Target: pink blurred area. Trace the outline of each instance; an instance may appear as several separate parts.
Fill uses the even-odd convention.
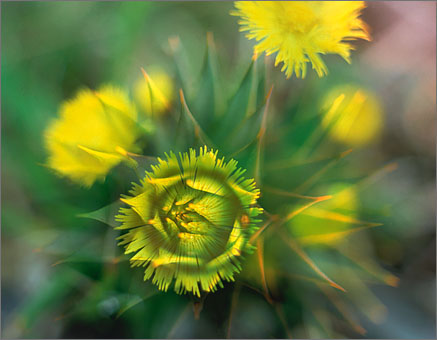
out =
[[[436,111],[436,1],[376,1],[367,3],[365,18],[371,28],[373,40],[361,55],[361,61],[365,64],[371,65],[374,69],[382,74],[391,74],[392,78],[386,80],[387,98],[395,98],[403,100],[401,109],[388,114],[397,115],[400,120],[400,127],[409,144],[418,152],[430,155],[435,155]],[[402,99],[395,95],[389,89],[399,89],[401,78],[410,87],[401,89],[404,94]],[[388,109],[392,106],[399,106],[399,103],[388,103]]]

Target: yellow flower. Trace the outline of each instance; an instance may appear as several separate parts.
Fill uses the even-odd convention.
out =
[[[319,204],[304,211],[289,222],[288,227],[293,236],[303,244],[329,244],[333,245],[343,240],[357,228],[358,219],[359,199],[357,191],[353,185],[342,183],[336,183],[322,188],[322,192],[332,195],[332,198],[319,203]]]
[[[240,16],[240,31],[247,31],[246,37],[258,41],[254,51],[256,55],[263,52],[269,55],[277,52],[275,66],[283,61],[281,72],[285,70],[288,79],[294,72],[297,77],[305,77],[307,69],[307,62],[312,62],[312,67],[320,77],[327,74],[327,68],[319,54],[333,53],[341,56],[350,64],[350,50],[354,48],[347,42],[358,38],[371,40],[365,24],[359,17],[361,11],[365,6],[364,1],[238,1],[234,3],[237,10],[231,12],[232,15]]]
[[[155,115],[158,116],[166,112],[170,106],[170,99],[173,94],[173,84],[172,80],[167,73],[157,69],[151,71],[150,75],[144,72],[144,77],[137,81],[134,87],[134,98],[147,115],[151,116]]]
[[[167,160],[158,159],[159,164],[153,166],[139,185],[135,184],[130,194],[121,199],[130,207],[120,209],[120,214],[115,218],[123,224],[116,229],[128,230],[120,238],[120,244],[126,247],[125,253],[135,253],[130,260],[133,266],[145,266],[144,280],[150,279],[162,290],[166,291],[174,280],[174,290],[179,294],[189,292],[199,296],[204,292],[212,292],[223,286],[222,281],[233,281],[235,273],[241,272],[241,257],[249,252],[254,248],[249,242],[250,237],[257,229],[257,217],[263,210],[255,206],[260,193],[253,179],[245,179],[242,175],[245,170],[238,168],[235,159],[225,163],[224,158],[219,159],[216,152],[209,150],[205,146],[197,153],[192,149],[187,153],[166,155]]]
[[[49,153],[48,166],[55,170],[59,175],[67,177],[86,186],[90,186],[98,179],[103,179],[108,172],[123,159],[123,150],[137,151],[135,144],[138,134],[136,123],[137,111],[124,92],[112,86],[104,86],[95,92],[88,89],[81,90],[74,99],[64,102],[60,110],[60,117],[54,119],[45,132],[46,147]]]
[[[382,129],[383,119],[383,110],[376,96],[370,92],[355,86],[349,85],[343,85],[330,91],[325,97],[322,105],[326,108],[332,107],[334,102],[336,102],[335,108],[328,111],[322,121],[322,125],[329,130],[329,135],[335,140],[341,143],[355,147],[363,146],[378,138]]]

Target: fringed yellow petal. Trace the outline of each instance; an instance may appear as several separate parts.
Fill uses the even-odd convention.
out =
[[[275,66],[283,62],[282,70],[288,78],[294,73],[298,78],[306,76],[308,62],[311,62],[313,68],[320,77],[326,75],[328,71],[320,55],[330,53],[338,54],[349,63],[351,46],[345,42],[360,39],[371,40],[364,22],[359,18],[360,12],[365,6],[364,1],[237,1],[231,15],[240,16],[240,31],[245,31],[247,39],[254,39],[258,42],[254,49],[254,53],[258,54],[264,52],[268,55],[276,53]]]

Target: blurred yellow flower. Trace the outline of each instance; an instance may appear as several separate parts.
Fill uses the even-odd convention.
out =
[[[326,210],[338,210],[347,211],[355,214],[359,207],[359,199],[358,194],[356,189],[353,185],[345,183],[336,183],[322,188],[320,192],[327,193],[332,196],[332,198],[322,202],[317,206]]]
[[[150,116],[158,116],[166,112],[170,106],[170,100],[174,92],[172,80],[168,74],[161,70],[157,69],[151,71],[150,75],[144,72],[144,77],[137,81],[134,87],[134,96],[136,101],[145,113]]]
[[[304,211],[293,219],[289,224],[289,229],[294,237],[299,240],[302,244],[334,244],[341,241],[355,230],[357,224],[362,223],[357,218],[359,206],[359,198],[356,189],[353,185],[345,183],[336,183],[322,188],[321,192],[330,194],[332,197]]]
[[[60,110],[60,116],[52,121],[45,133],[46,147],[49,153],[48,166],[55,170],[59,175],[67,177],[86,186],[90,186],[98,179],[103,179],[110,169],[119,163],[122,159],[124,150],[137,151],[135,144],[138,134],[136,123],[137,113],[135,106],[130,102],[126,94],[120,89],[110,86],[104,86],[95,92],[89,89],[81,90],[74,99],[64,102]]]
[[[358,38],[370,40],[366,25],[359,17],[361,11],[365,6],[364,1],[236,1],[235,5],[236,9],[230,14],[242,17],[239,22],[241,26],[240,31],[247,31],[246,37],[258,41],[254,51],[256,55],[263,52],[269,55],[277,52],[275,66],[283,61],[281,72],[285,70],[288,79],[293,73],[298,77],[305,77],[307,69],[307,62],[311,62],[319,77],[327,74],[327,68],[319,54],[333,53],[341,56],[350,64],[350,50],[354,48],[347,42]]]
[[[355,147],[363,146],[378,138],[381,132],[383,121],[383,110],[377,97],[373,94],[363,89],[350,85],[345,85],[334,89],[325,96],[322,104],[325,109],[331,108],[324,117],[322,121],[322,125],[329,130],[329,135],[335,140],[341,143]],[[333,109],[332,108],[334,102],[338,102]]]

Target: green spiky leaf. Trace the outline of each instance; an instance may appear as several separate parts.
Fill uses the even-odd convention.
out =
[[[209,128],[215,117],[220,116],[223,109],[224,101],[223,88],[221,83],[216,50],[212,34],[208,32],[207,37],[207,49],[201,74],[197,89],[194,98],[189,100],[193,111],[193,115],[203,129]]]

